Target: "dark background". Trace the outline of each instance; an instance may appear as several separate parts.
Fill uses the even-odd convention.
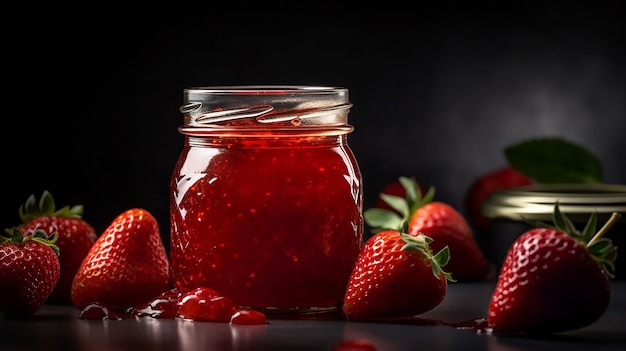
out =
[[[131,207],[144,207],[158,218],[165,241],[169,245],[169,178],[184,139],[176,130],[183,118],[178,111],[184,88],[193,86],[262,84],[331,85],[348,87],[353,105],[349,119],[356,129],[348,138],[363,173],[366,208],[371,206],[382,186],[402,175],[415,175],[420,183],[437,186],[437,198],[462,210],[464,192],[475,177],[504,165],[503,147],[531,137],[560,136],[587,147],[604,162],[606,183],[626,183],[626,29],[624,11],[598,1],[584,7],[545,7],[526,2],[465,8],[452,4],[438,8],[417,4],[404,8],[392,5],[344,7],[302,2],[284,8],[250,7],[242,3],[216,6],[187,3],[165,7],[132,5],[118,7],[98,2],[70,7],[28,4],[3,14],[4,110],[2,121],[2,226],[9,227],[18,223],[17,209],[32,192],[39,197],[44,189],[52,191],[58,205],[85,205],[85,218],[101,233],[115,216]]]

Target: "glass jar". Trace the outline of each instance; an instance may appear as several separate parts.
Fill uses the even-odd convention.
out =
[[[211,288],[230,298],[239,306],[253,308],[268,313],[336,311],[340,309],[350,273],[363,241],[362,196],[362,178],[354,155],[347,143],[347,135],[354,130],[347,119],[350,106],[347,89],[334,87],[271,86],[234,86],[230,87],[200,87],[184,89],[184,103],[180,109],[184,116],[184,124],[178,129],[184,136],[184,146],[171,177],[170,191],[171,239],[170,248],[171,274],[174,285],[183,292],[202,286]]]

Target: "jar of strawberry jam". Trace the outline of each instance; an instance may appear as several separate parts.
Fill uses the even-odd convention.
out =
[[[362,179],[358,165],[347,141],[347,136],[354,128],[348,123],[349,103],[347,89],[334,87],[267,86],[234,86],[230,87],[199,87],[184,90],[184,103],[180,109],[184,116],[184,124],[178,129],[184,136],[184,146],[171,177],[171,242],[170,246],[171,276],[176,287],[183,292],[199,287],[209,287],[230,298],[238,305],[272,313],[336,311],[340,308],[352,267],[363,241],[362,196]]]

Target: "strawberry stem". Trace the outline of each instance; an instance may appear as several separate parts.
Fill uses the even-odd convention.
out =
[[[590,240],[587,244],[587,247],[591,246],[594,243],[604,236],[612,226],[620,220],[622,216],[618,213],[614,211],[609,219],[603,226]]]
[[[26,242],[30,240],[38,242],[47,246],[51,248],[55,253],[58,257],[60,255],[60,251],[59,247],[55,244],[58,238],[58,232],[55,232],[49,235],[42,229],[37,229],[33,234],[25,236],[22,233],[17,227],[13,227],[10,234],[7,229],[4,234],[0,234],[0,245],[7,244],[18,244]]]
[[[23,223],[25,223],[33,219],[45,216],[49,217],[53,216],[69,218],[82,218],[83,210],[83,205],[65,206],[59,209],[56,208],[55,202],[51,194],[48,190],[45,189],[39,201],[38,202],[34,194],[30,195],[24,204],[19,207],[19,216]]]
[[[448,262],[450,258],[449,248],[447,245],[437,253],[433,255],[429,245],[434,240],[421,232],[416,236],[410,235],[403,231],[401,231],[400,236],[405,243],[401,249],[402,250],[412,250],[422,252],[431,262],[433,275],[439,279],[442,274],[445,279],[452,282],[456,282],[449,272],[446,272],[443,268]],[[406,221],[402,224],[406,223]]]

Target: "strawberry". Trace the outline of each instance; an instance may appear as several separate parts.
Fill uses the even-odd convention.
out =
[[[0,236],[0,311],[7,316],[16,318],[27,317],[36,313],[51,293],[58,282],[60,273],[59,251],[55,243],[57,236],[56,232],[49,236],[44,230],[39,230],[31,235],[25,236],[15,227],[10,235],[3,233]]]
[[[29,196],[24,205],[20,206],[19,213],[22,223],[19,227],[23,235],[30,235],[40,228],[49,233],[58,232],[58,238],[56,243],[61,253],[59,257],[61,270],[59,281],[47,301],[48,303],[71,304],[71,287],[72,281],[82,261],[97,238],[95,230],[88,222],[81,218],[83,213],[83,206],[77,205],[72,207],[66,206],[57,210],[52,195],[45,190],[38,204],[34,195]]]
[[[449,252],[447,247],[433,255],[429,245],[433,240],[422,234],[414,236],[395,230],[384,230],[376,233],[366,241],[358,256],[349,280],[343,304],[343,310],[348,320],[367,320],[415,316],[433,309],[442,302],[447,290],[447,282],[452,279],[449,273],[445,272],[442,267],[448,262]]]
[[[480,233],[489,234],[491,229],[490,220],[482,214],[482,205],[492,192],[505,189],[532,184],[533,180],[521,172],[509,166],[504,166],[481,176],[475,179],[467,190],[464,199],[464,206],[469,223]]]
[[[171,289],[169,277],[169,264],[167,254],[160,236],[158,224],[155,218],[146,209],[134,208],[122,213],[115,218],[100,237],[96,241],[81,264],[73,280],[71,294],[72,301],[76,306],[81,308],[95,302],[103,304],[115,310],[125,310],[146,302],[165,291]]]
[[[374,231],[382,229],[393,229],[398,230],[403,221],[408,221],[408,234],[415,235],[422,233],[434,240],[430,247],[434,251],[438,251],[447,246],[450,252],[450,260],[446,268],[456,279],[466,281],[479,280],[485,277],[489,271],[490,265],[479,247],[471,229],[463,216],[449,204],[434,200],[434,187],[430,188],[423,197],[414,178],[400,177],[399,182],[403,184],[406,192],[405,198],[381,193],[380,198],[396,211],[392,211],[378,208],[367,209],[364,214],[364,218],[367,224],[374,228]]]
[[[597,216],[592,214],[583,232],[579,232],[565,215],[561,213],[557,202],[553,214],[554,226],[541,223],[519,236],[509,249],[498,277],[497,283],[489,304],[487,320],[494,333],[514,333],[543,334],[556,333],[584,327],[596,321],[606,311],[610,298],[609,278],[613,277],[614,261],[617,255],[617,249],[610,240],[601,236],[621,216],[615,213],[607,224],[595,235]]]

